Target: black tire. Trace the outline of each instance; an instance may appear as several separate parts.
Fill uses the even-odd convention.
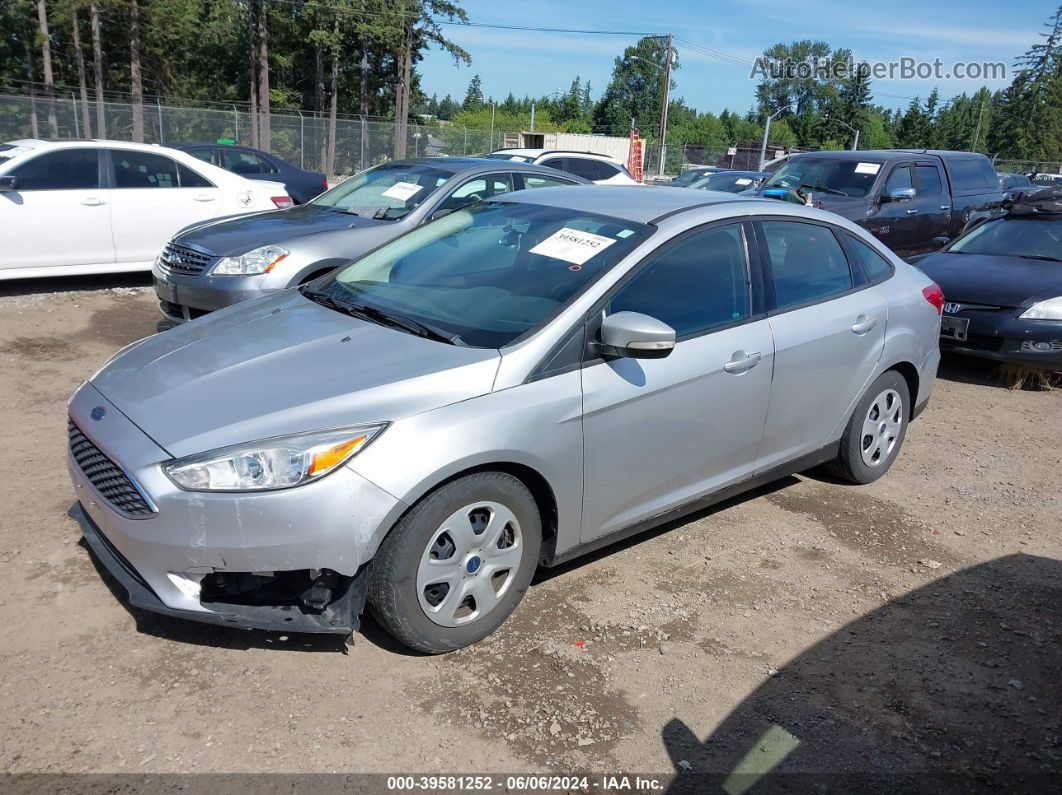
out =
[[[838,458],[827,465],[828,470],[837,477],[856,484],[868,484],[878,479],[887,472],[900,452],[906,433],[911,412],[911,398],[906,380],[896,371],[888,370],[874,381],[857,404],[841,438]],[[876,399],[890,389],[898,394],[901,401],[900,412],[900,426],[893,445],[886,455],[882,455],[877,463],[871,465],[864,461],[863,452],[864,437],[863,426]]]
[[[512,613],[528,588],[539,559],[542,535],[541,517],[533,496],[522,482],[509,474],[498,472],[479,472],[450,482],[422,498],[398,523],[384,540],[373,559],[368,598],[368,604],[376,620],[397,640],[414,650],[430,654],[447,652],[476,643],[494,632]],[[499,503],[512,511],[519,525],[523,551],[513,579],[497,604],[481,617],[459,626],[442,626],[428,617],[421,605],[417,592],[417,571],[429,544],[442,523],[455,512],[478,501]]]

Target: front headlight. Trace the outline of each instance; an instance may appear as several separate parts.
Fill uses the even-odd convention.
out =
[[[385,428],[385,423],[273,438],[220,449],[166,463],[162,467],[168,477],[182,489],[194,491],[254,491],[282,489],[300,485],[320,478],[333,471],[363,449]]]
[[[1053,320],[1062,320],[1062,295],[1036,303],[1023,312],[1018,318],[1022,319]]]
[[[268,245],[253,250],[237,257],[225,257],[216,265],[212,272],[213,275],[247,275],[269,273],[273,267],[290,254],[290,250],[274,245]]]

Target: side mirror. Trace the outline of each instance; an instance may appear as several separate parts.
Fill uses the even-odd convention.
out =
[[[937,236],[932,238],[931,242],[934,248],[938,250],[942,248],[950,242],[951,238],[944,236]]]
[[[902,188],[895,189],[881,196],[882,203],[889,202],[903,202],[910,201],[916,197],[916,191],[914,188]]]
[[[18,178],[13,175],[0,176],[0,191],[18,191]]]
[[[650,316],[636,312],[622,311],[608,316],[603,320],[600,333],[602,344],[617,355],[623,357],[649,359],[666,358],[674,348],[676,340],[676,331],[666,324]]]

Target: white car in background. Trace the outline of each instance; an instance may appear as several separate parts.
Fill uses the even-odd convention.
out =
[[[631,175],[623,163],[606,155],[588,152],[545,149],[509,148],[497,150],[485,156],[494,159],[502,159],[528,163],[549,167],[574,174],[597,184],[620,185],[641,185]]]
[[[161,146],[102,140],[68,141],[17,140],[0,145],[0,228],[3,232],[0,253],[0,279],[147,270],[175,232],[191,224],[223,216],[288,207],[293,203],[281,183],[252,181],[202,161],[183,152]]]

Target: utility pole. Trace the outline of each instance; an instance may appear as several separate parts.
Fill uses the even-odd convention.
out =
[[[661,110],[660,115],[660,152],[658,164],[658,176],[662,177],[664,173],[666,154],[666,139],[671,73],[673,46],[673,36],[670,32],[667,36],[666,57],[664,68]]]
[[[985,105],[984,99],[982,101],[980,107],[977,124],[975,130],[971,151],[977,151],[977,144],[981,127],[983,113]]]

